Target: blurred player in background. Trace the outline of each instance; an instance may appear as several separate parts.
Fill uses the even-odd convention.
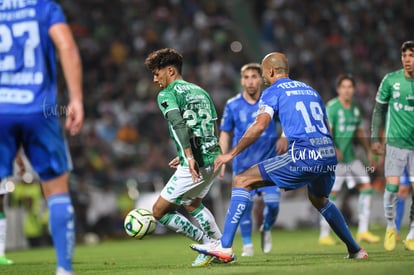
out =
[[[31,164],[40,177],[43,194],[46,198],[50,213],[49,224],[57,259],[56,274],[72,274],[72,260],[75,242],[74,212],[69,194],[68,179],[72,165],[67,145],[59,121],[59,115],[66,115],[66,128],[72,136],[81,130],[83,122],[82,73],[80,56],[70,29],[60,6],[52,1],[42,0],[34,1],[14,1],[7,5],[0,5],[0,35],[1,39],[0,70],[0,175],[1,184],[0,191],[4,195],[6,178],[13,174],[13,163],[18,149],[22,147]],[[57,106],[57,76],[56,53],[59,57],[69,94],[69,102],[64,114],[58,112],[62,109]],[[0,214],[1,223],[0,230],[5,230],[4,213]]]
[[[261,66],[257,63],[249,63],[241,67],[241,85],[243,89],[241,93],[230,99],[226,103],[220,128],[220,145],[224,153],[228,153],[230,146],[230,142],[234,147],[250,125],[254,122],[258,108],[258,104],[262,89]],[[276,154],[277,128],[276,123],[273,119],[269,125],[257,141],[232,160],[232,165],[233,175],[237,175],[246,170],[253,165],[259,162],[275,156]],[[271,229],[277,218],[279,210],[280,189],[276,186],[266,186],[251,191],[251,197],[257,194],[263,198],[264,202],[263,219],[263,223],[260,228],[261,234],[261,245],[263,253],[269,253],[272,248],[272,242]],[[241,256],[254,256],[254,249],[252,241],[252,229],[253,225],[251,213],[253,206],[253,198],[248,205],[246,210],[240,221],[240,229],[243,245],[243,250]],[[225,165],[222,168],[221,177],[224,175]],[[286,141],[284,146],[288,147]]]
[[[235,147],[230,151],[217,157],[215,161],[215,169],[228,162],[257,140],[273,119],[278,117],[289,144],[288,152],[260,162],[234,177],[231,199],[224,226],[223,236],[218,241],[207,244],[194,244],[190,246],[193,250],[218,257],[225,261],[232,259],[234,237],[241,217],[244,213],[247,205],[250,201],[250,190],[267,185],[277,185],[284,190],[295,190],[306,185],[308,192],[308,198],[312,204],[325,218],[333,230],[346,245],[348,252],[348,258],[361,259],[369,258],[367,252],[357,244],[351,234],[342,214],[328,198],[334,182],[337,159],[333,140],[329,131],[326,112],[321,96],[311,87],[302,82],[289,79],[289,65],[285,54],[274,52],[264,56],[261,66],[263,79],[268,88],[262,92],[259,103],[259,109],[255,121],[247,130]]]
[[[414,140],[413,136],[414,130],[414,41],[406,41],[401,46],[400,51],[403,68],[385,75],[380,85],[376,96],[376,100],[372,117],[371,148],[375,154],[385,154],[384,172],[386,180],[386,185],[384,195],[384,213],[387,221],[386,232],[384,240],[384,246],[385,250],[390,251],[394,250],[396,246],[397,234],[397,228],[395,220],[395,212],[400,182],[400,178],[406,167],[409,175],[414,175]],[[404,242],[405,248],[414,252],[414,196],[412,201],[410,213],[410,229]],[[385,128],[385,149],[380,141],[380,130]],[[411,185],[414,186],[414,182],[411,177]]]
[[[158,106],[167,120],[171,138],[176,145],[178,156],[168,164],[177,170],[164,187],[153,207],[153,214],[156,219],[172,231],[182,234],[195,241],[208,244],[212,239],[219,239],[222,235],[212,214],[202,203],[202,199],[206,196],[212,185],[217,174],[214,170],[214,161],[221,151],[218,141],[218,134],[216,125],[217,115],[214,105],[208,93],[200,87],[182,79],[182,66],[183,56],[175,50],[170,48],[166,48],[150,53],[144,62],[153,75],[153,80],[161,89],[158,95]],[[207,265],[214,259],[210,256],[199,254],[191,266],[195,267]],[[182,204],[188,212],[198,223],[200,229],[175,209]]]
[[[0,177],[0,265],[9,265],[14,263],[11,259],[6,258],[5,254],[6,244],[7,223],[5,209],[5,196],[9,191],[7,185],[7,181],[5,177],[2,181]],[[15,160],[15,162],[19,171],[13,172],[11,176],[14,174],[19,174],[17,175],[22,176],[25,171],[25,166],[20,153],[17,153]]]
[[[343,184],[346,182],[348,190],[353,189],[356,185],[359,191],[358,204],[358,228],[356,240],[360,242],[363,241],[370,243],[377,243],[381,239],[368,230],[373,190],[370,179],[364,164],[357,157],[354,148],[354,141],[355,139],[361,144],[367,155],[369,164],[373,164],[372,154],[366,133],[361,124],[362,120],[362,116],[361,109],[353,99],[355,91],[355,79],[350,75],[338,75],[336,82],[336,89],[338,96],[328,102],[326,106],[330,130],[333,137],[338,160],[335,182],[329,197],[330,201],[335,202]],[[329,235],[330,229],[329,224],[321,216],[319,244],[324,245],[333,245],[337,242]]]

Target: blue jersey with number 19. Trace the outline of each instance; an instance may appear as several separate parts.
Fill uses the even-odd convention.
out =
[[[277,115],[286,136],[289,142],[289,153],[294,159],[316,164],[336,164],[336,156],[332,138],[328,128],[326,111],[321,97],[313,88],[302,82],[289,79],[290,78],[281,78],[263,92],[259,104],[259,113],[265,112],[272,116]]]
[[[59,5],[52,1],[44,0],[31,0],[29,1],[3,1],[0,5],[0,113],[17,114],[40,113],[49,108],[53,108],[56,104],[56,91],[57,73],[54,46],[48,34],[49,28],[57,23],[67,22]]]

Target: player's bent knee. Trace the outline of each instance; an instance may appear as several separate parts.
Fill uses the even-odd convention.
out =
[[[152,210],[153,215],[156,220],[159,220],[163,218],[166,214],[175,210],[177,206],[169,202],[160,196],[154,204]]]
[[[154,217],[156,220],[160,220],[165,214],[164,207],[161,206],[159,202],[159,200],[157,200],[154,204],[152,208],[152,212]]]
[[[152,209],[152,211],[153,215],[156,220],[160,220],[165,214],[164,211],[155,204],[154,205]]]
[[[319,210],[326,204],[327,200],[327,198],[323,197],[317,197],[309,193],[308,196],[309,199],[312,204],[315,208]]]

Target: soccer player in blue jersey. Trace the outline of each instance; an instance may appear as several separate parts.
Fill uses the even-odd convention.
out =
[[[61,8],[56,2],[45,0],[33,0],[31,1],[9,1],[8,5],[0,5],[0,134],[0,192],[4,195],[7,191],[5,186],[8,177],[12,174],[13,162],[19,148],[22,147],[31,164],[40,177],[42,190],[47,202],[50,214],[49,225],[56,253],[57,261],[56,274],[72,274],[72,258],[75,242],[74,213],[69,193],[68,178],[72,165],[67,145],[59,121],[59,115],[66,115],[65,127],[71,135],[77,134],[81,129],[83,122],[82,73],[80,56],[72,34]],[[69,104],[64,108],[57,107],[57,78],[56,51],[59,56],[69,93]],[[4,213],[0,213],[0,220],[4,218]]]
[[[258,108],[259,99],[261,94],[263,81],[261,75],[261,66],[257,63],[248,63],[241,67],[241,85],[244,91],[228,100],[225,106],[220,128],[220,145],[224,154],[229,151],[230,143],[234,146],[238,142],[250,125],[254,122]],[[232,164],[233,175],[237,175],[259,162],[267,159],[276,156],[277,127],[276,123],[273,119],[260,137],[249,147],[233,159]],[[262,196],[264,201],[263,222],[261,226],[261,244],[263,252],[268,253],[272,250],[272,242],[271,229],[277,218],[279,211],[279,205],[280,191],[277,186],[267,186],[251,190],[251,196],[257,195]],[[243,245],[242,256],[253,256],[254,250],[252,239],[252,219],[251,214],[253,206],[253,199],[247,205],[246,210],[240,221],[240,229]],[[223,165],[220,177],[224,174],[225,165]]]
[[[263,132],[274,117],[278,117],[288,141],[288,152],[261,162],[238,175],[234,177],[234,182],[231,199],[225,222],[223,235],[220,240],[206,244],[194,244],[190,246],[193,250],[220,258],[225,261],[231,259],[233,252],[232,246],[237,228],[250,200],[250,190],[267,185],[277,185],[284,190],[294,190],[306,185],[308,192],[308,197],[314,207],[325,217],[332,229],[345,244],[348,251],[348,258],[364,259],[369,257],[366,251],[358,245],[352,236],[342,214],[328,198],[334,182],[337,160],[332,137],[329,132],[326,111],[321,96],[311,87],[304,83],[290,79],[288,61],[285,55],[276,51],[265,56],[262,62],[262,75],[266,84],[270,86],[262,93],[259,103],[259,110],[255,121],[245,133],[236,146],[230,151],[217,157],[215,161],[215,169],[228,162],[253,143]]]

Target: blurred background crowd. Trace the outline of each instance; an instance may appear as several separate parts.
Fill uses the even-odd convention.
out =
[[[184,55],[183,75],[186,80],[199,84],[210,93],[216,105],[220,118],[226,100],[240,91],[239,72],[241,65],[250,62],[259,62],[266,53],[279,50],[288,56],[291,67],[291,77],[308,83],[320,92],[325,101],[335,96],[335,77],[341,73],[351,73],[357,80],[356,100],[361,104],[364,115],[364,124],[368,133],[371,113],[377,88],[384,74],[401,67],[399,47],[403,41],[414,39],[414,2],[409,0],[363,0],[333,1],[267,0],[259,1],[237,0],[159,0],[155,1],[139,0],[60,0],[79,46],[83,62],[84,75],[85,125],[81,134],[68,140],[71,149],[74,166],[71,181],[81,232],[100,231],[98,223],[103,216],[109,220],[118,217],[121,221],[124,213],[132,208],[139,193],[157,191],[173,172],[167,164],[175,155],[175,148],[169,138],[166,122],[156,104],[157,88],[153,85],[151,73],[145,68],[144,60],[148,53],[163,47],[173,47]],[[64,81],[60,85],[62,107],[66,102]],[[231,196],[223,192],[225,200]],[[226,188],[231,189],[229,181]]]

